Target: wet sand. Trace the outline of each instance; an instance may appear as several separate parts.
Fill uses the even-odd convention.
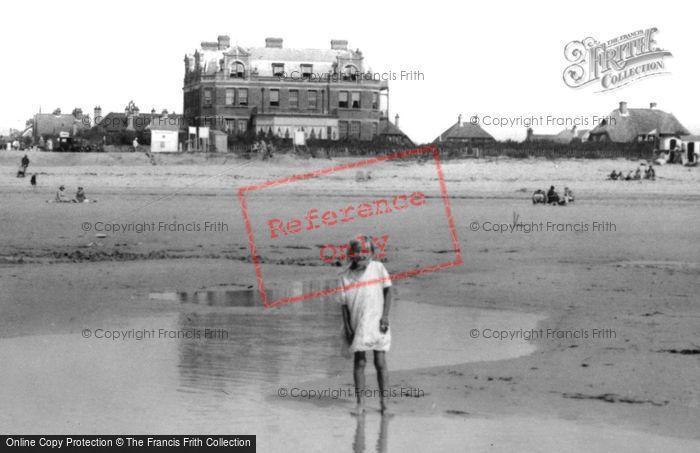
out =
[[[465,262],[462,266],[397,282],[396,318],[391,322],[398,338],[388,359],[394,388],[423,389],[425,395],[390,399],[390,409],[396,414],[385,427],[386,451],[417,451],[420,440],[429,440],[436,451],[455,451],[455,446],[502,451],[528,444],[528,451],[593,450],[646,451],[687,451],[697,448],[700,404],[696,286],[700,270],[697,236],[698,170],[663,166],[655,183],[600,182],[599,178],[613,168],[635,167],[628,161],[548,162],[461,162],[443,164]],[[372,411],[359,426],[348,414],[353,398],[279,398],[278,387],[350,389],[352,364],[341,357],[321,361],[337,352],[338,312],[328,303],[319,312],[312,300],[259,314],[254,309],[149,297],[152,293],[215,291],[219,288],[247,289],[256,285],[235,193],[237,186],[327,164],[315,161],[293,162],[281,157],[275,167],[243,162],[221,169],[221,164],[148,166],[137,163],[84,167],[76,156],[71,167],[40,166],[43,155],[30,156],[40,172],[40,187],[34,192],[14,178],[0,182],[2,230],[0,356],[23,365],[3,370],[4,397],[23,395],[0,425],[31,433],[42,425],[54,432],[198,431],[255,432],[264,451],[280,451],[289,435],[301,451],[326,451],[331,445],[350,452],[360,441],[372,452],[381,436],[380,418]],[[349,198],[395,193],[408,185],[435,195],[434,169],[416,163],[395,165],[376,173],[371,184],[354,184],[354,174],[286,192],[258,196],[257,215],[296,215],[313,200],[319,207],[343,205]],[[389,230],[397,244],[385,263],[391,272],[450,259],[443,210],[430,202],[416,223],[388,215],[379,228]],[[318,263],[318,245],[337,240],[333,231],[316,236],[302,236],[286,243],[260,242],[264,276],[271,286],[290,287],[291,282],[335,277],[339,268]],[[235,328],[240,336],[235,344],[183,341],[106,343],[80,337],[83,328],[177,327]],[[194,222],[207,219],[228,224],[226,232],[123,233],[100,238],[81,229],[81,223],[115,218],[124,221]],[[500,233],[468,230],[471,222],[512,223],[514,216],[524,223],[615,223],[616,231]],[[506,321],[506,330],[615,331],[615,338],[540,338],[511,341],[469,337],[470,329],[500,329]],[[99,202],[92,205],[54,205],[43,202],[62,181],[80,181]],[[550,183],[575,189],[577,203],[566,207],[532,206],[529,194]],[[252,358],[246,354],[261,335],[270,343]],[[422,339],[404,349],[399,338],[416,331]],[[426,439],[433,425],[448,433],[438,439]],[[417,347],[429,340],[448,349]],[[231,360],[249,357],[243,367],[234,368]],[[249,320],[276,319],[267,328]],[[74,382],[73,394],[57,383]],[[3,162],[4,175],[16,168]],[[181,192],[167,199],[168,190]]]

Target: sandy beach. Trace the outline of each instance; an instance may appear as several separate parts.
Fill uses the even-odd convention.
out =
[[[43,412],[41,431],[61,433],[177,432],[236,432],[258,434],[259,451],[427,451],[418,443],[430,443],[432,451],[686,451],[700,450],[699,307],[697,292],[700,265],[697,226],[700,222],[700,170],[674,165],[656,167],[657,181],[605,181],[611,170],[635,170],[639,162],[626,160],[448,160],[441,163],[464,264],[395,282],[395,309],[391,318],[397,341],[388,355],[391,384],[400,394],[388,402],[393,417],[384,422],[376,412],[379,400],[370,397],[366,420],[351,418],[352,361],[340,356],[340,310],[330,297],[264,309],[255,293],[257,285],[238,197],[239,187],[353,162],[360,159],[305,159],[281,154],[268,163],[225,155],[155,155],[156,166],[140,153],[30,153],[29,174],[38,174],[38,187],[14,175],[23,152],[0,153],[0,311],[0,360],[14,366],[2,367],[0,399],[14,402],[0,417],[0,424],[7,432],[37,431],[36,417]],[[357,182],[354,169],[250,194],[248,201],[266,286],[271,292],[300,294],[337,276],[339,268],[319,260],[319,247],[344,241],[359,231],[390,235],[385,265],[392,272],[433,265],[454,258],[434,162],[390,161],[371,167],[371,180]],[[300,217],[312,207],[324,210],[407,192],[425,192],[427,203],[411,213],[384,215],[379,221],[313,230],[273,241],[265,235],[265,219]],[[227,338],[97,339],[96,332],[153,330],[226,332]],[[577,200],[567,206],[532,205],[531,193],[551,186],[572,188]],[[97,204],[47,203],[63,183],[71,197],[79,185]],[[340,396],[282,397],[281,390],[346,390]],[[135,225],[152,224],[166,227],[138,232]],[[192,225],[192,231],[170,231],[169,225]],[[108,230],[107,225],[134,225],[127,231]],[[514,223],[522,227],[496,231]]]

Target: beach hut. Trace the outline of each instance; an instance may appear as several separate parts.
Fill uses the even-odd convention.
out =
[[[146,129],[151,132],[151,152],[178,152],[178,139],[180,126],[179,122],[179,118],[170,118],[166,112],[159,118],[153,117]]]

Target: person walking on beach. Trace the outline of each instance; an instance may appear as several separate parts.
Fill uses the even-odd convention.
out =
[[[385,356],[391,345],[391,336],[388,319],[391,301],[391,283],[388,272],[381,262],[373,260],[374,249],[371,239],[366,236],[360,236],[349,243],[349,257],[350,263],[341,274],[341,278],[344,290],[341,294],[342,313],[345,336],[351,353],[354,353],[354,377],[357,405],[354,415],[363,415],[365,408],[365,379],[366,351],[373,351],[375,365],[380,393],[380,405],[382,414],[386,413],[387,406],[386,399],[389,388],[388,370]],[[375,280],[374,284],[349,288],[354,284]]]
[[[21,167],[22,167],[24,172],[26,173],[26,171],[30,163],[30,161],[27,155],[25,154],[21,161]]]

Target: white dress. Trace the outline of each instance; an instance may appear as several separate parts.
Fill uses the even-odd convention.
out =
[[[340,303],[347,306],[350,314],[350,323],[354,332],[353,342],[349,347],[349,352],[368,351],[372,350],[379,351],[388,351],[391,344],[391,330],[383,334],[380,330],[380,320],[383,314],[384,302],[383,289],[391,286],[389,274],[383,264],[377,261],[370,261],[364,271],[346,269],[341,275],[342,285],[346,287],[358,282],[365,282],[377,280],[377,282],[369,285],[356,287],[344,290],[340,295]]]

